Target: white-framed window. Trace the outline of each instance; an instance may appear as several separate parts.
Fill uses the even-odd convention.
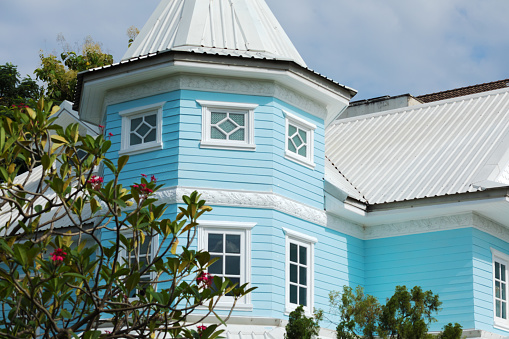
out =
[[[129,253],[124,249],[120,251],[120,256],[123,260],[130,267],[136,266],[137,261],[138,263],[137,270],[141,272],[146,267],[147,263],[151,262],[158,249],[158,235],[154,236],[146,236],[144,242],[139,241],[137,248]],[[156,279],[155,272],[148,272],[140,276],[140,286],[147,285]],[[134,289],[129,296],[130,299],[136,298],[139,293],[143,294],[145,290]],[[128,239],[133,237],[132,231],[121,233]],[[155,285],[153,289],[157,289]]]
[[[233,282],[242,285],[251,281],[251,229],[257,224],[249,222],[213,221],[206,221],[200,220],[198,228],[198,245],[199,249],[208,251],[212,258],[217,258],[219,259],[208,268],[208,272],[214,276],[225,277],[229,279]],[[246,311],[250,311],[254,308],[251,302],[251,292],[249,294],[238,300],[234,310]],[[217,305],[218,309],[225,309],[229,310],[233,304],[233,297],[223,296]]]
[[[285,156],[286,158],[299,163],[314,170],[315,165],[314,160],[314,131],[317,126],[295,115],[285,111],[283,111],[285,118]]]
[[[118,113],[122,118],[122,130],[120,154],[137,154],[162,148],[162,113],[164,102],[153,104],[122,111]]]
[[[285,247],[286,251],[285,260],[285,313],[289,313],[296,309],[299,305],[302,305],[307,315],[311,315],[313,311],[314,297],[314,245],[317,241],[316,238],[308,235],[285,228],[283,228],[285,235]]]
[[[203,148],[212,148],[249,151],[254,151],[256,147],[254,139],[254,111],[258,104],[224,102],[197,100],[197,103],[202,106],[202,139],[200,145]]]
[[[506,330],[509,329],[508,310],[508,306],[509,300],[508,293],[509,255],[491,248],[493,264],[493,282],[494,326],[501,327]]]

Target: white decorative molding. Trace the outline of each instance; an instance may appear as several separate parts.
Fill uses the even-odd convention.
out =
[[[327,216],[327,226],[332,229],[344,234],[352,236],[359,239],[364,239],[365,235],[365,227],[351,222],[328,213]]]
[[[473,214],[471,213],[457,215],[437,217],[433,218],[407,221],[396,223],[372,226],[366,226],[364,236],[365,240],[391,237],[424,233],[473,227]]]
[[[233,190],[223,190],[203,188],[196,188],[182,187],[178,186],[161,190],[156,193],[157,198],[161,202],[170,204],[183,202],[182,195],[190,195],[193,191],[197,191],[201,194],[201,198],[205,200],[208,205],[231,206],[252,208],[273,209],[326,227],[327,221],[326,211],[296,201],[275,193],[269,192],[260,192]]]
[[[472,213],[473,227],[479,230],[489,234],[502,240],[509,243],[509,229],[500,224],[488,219],[474,213]]]
[[[109,91],[106,95],[104,103],[104,107],[115,104],[179,90],[193,90],[237,94],[255,95],[260,96],[274,97],[302,110],[319,117],[325,119],[327,112],[327,108],[314,100],[286,87],[282,86],[271,81],[264,81],[249,79],[226,78],[207,76],[187,75],[178,75],[161,78]]]

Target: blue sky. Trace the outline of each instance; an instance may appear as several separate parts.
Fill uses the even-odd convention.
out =
[[[380,96],[408,93],[416,95],[509,78],[509,19],[509,0],[383,0],[266,0],[283,27],[310,68],[345,85],[357,89],[359,93],[354,100]],[[88,35],[103,44],[103,48],[119,60],[127,48],[127,29],[132,25],[141,28],[160,0],[90,0],[86,2],[74,0],[20,0],[12,1],[2,0],[0,4],[0,64],[11,62],[18,65],[21,75],[31,74],[38,65],[40,51],[61,53],[56,37],[61,33],[71,45],[78,44]]]

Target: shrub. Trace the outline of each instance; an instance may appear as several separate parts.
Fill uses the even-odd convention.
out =
[[[314,336],[317,336],[319,333],[319,323],[322,317],[320,311],[313,317],[306,317],[304,311],[303,306],[299,305],[295,310],[290,313],[289,317],[289,321],[285,328],[286,330],[285,339],[310,339]]]

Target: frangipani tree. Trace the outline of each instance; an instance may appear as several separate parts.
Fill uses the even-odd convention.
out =
[[[211,210],[196,192],[183,197],[185,204],[179,208],[181,212],[172,219],[166,217],[166,204],[158,204],[156,193],[161,188],[155,177],[141,177],[139,182],[125,188],[119,182],[119,175],[128,161],[128,156],[120,157],[115,164],[104,156],[112,143],[106,138],[80,135],[76,124],[63,128],[55,124],[55,119],[50,116],[59,109],[41,99],[31,107],[12,107],[12,118],[2,117],[0,124],[0,209],[0,338],[141,338],[154,337],[185,338],[215,338],[222,332],[217,325],[198,326],[207,315],[216,314],[219,324],[223,321],[214,311],[215,306],[226,293],[235,301],[252,290],[208,274],[207,269],[213,262],[208,252],[193,250],[199,216]],[[20,175],[15,159],[21,159],[29,170]],[[193,323],[189,317],[198,307],[200,316]],[[106,181],[98,172],[107,173],[110,180]]]

